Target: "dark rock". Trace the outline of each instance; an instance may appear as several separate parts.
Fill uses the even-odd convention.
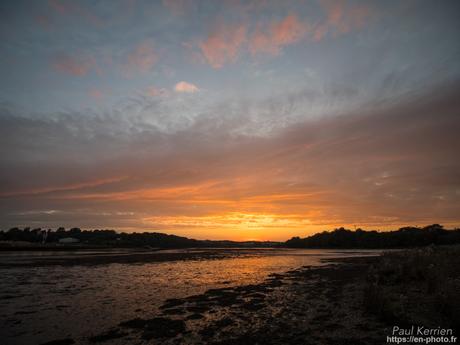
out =
[[[328,330],[335,331],[333,330],[342,329],[346,326],[344,326],[335,322],[330,322],[325,324],[322,327],[323,329]]]
[[[274,287],[278,287],[284,284],[283,283],[282,281],[277,279],[273,279],[266,283],[267,286]]]
[[[215,328],[211,326],[207,326],[197,332],[204,338],[209,338],[213,336],[216,332],[216,330]]]
[[[268,275],[269,279],[282,279],[283,277],[283,275],[282,274],[272,273]]]
[[[122,332],[118,329],[111,329],[111,330],[89,338],[87,339],[91,342],[102,342],[123,337],[127,335],[127,333]]]
[[[201,314],[197,313],[194,313],[190,315],[185,319],[190,320],[196,320],[204,318],[205,317]]]
[[[37,313],[37,311],[19,311],[14,314],[16,315],[25,315],[30,314]]]
[[[234,324],[234,322],[231,318],[227,317],[226,317],[219,320],[215,321],[213,325],[218,328],[223,328],[228,326]]]
[[[147,320],[139,318],[136,318],[131,320],[125,321],[120,323],[119,326],[124,327],[138,329],[144,328],[147,323]]]
[[[189,302],[197,302],[195,303],[203,302],[207,302],[209,299],[210,295],[191,295],[193,296],[186,297],[185,300]]]
[[[181,308],[174,308],[172,309],[166,309],[161,312],[165,315],[183,315],[185,312],[185,310]]]
[[[234,293],[234,289],[232,288],[220,288],[216,289],[211,289],[207,290],[205,294],[208,295],[219,295],[229,293]]]
[[[187,307],[187,311],[194,313],[202,313],[210,310],[209,306],[189,306],[191,307]]]
[[[55,340],[40,344],[43,345],[70,345],[75,344],[75,341],[73,339],[69,338],[67,338],[63,339]]]
[[[205,338],[209,338],[213,336],[219,331],[223,328],[224,328],[233,324],[234,324],[234,322],[231,318],[227,317],[225,317],[219,320],[218,320],[213,323],[202,329],[198,332],[201,336]]]
[[[184,301],[181,299],[167,299],[164,304],[159,308],[161,309],[166,309],[171,308],[184,304]]]
[[[144,332],[141,338],[148,340],[154,338],[169,338],[174,337],[186,331],[185,321],[179,320],[174,320],[166,318],[161,317],[157,317],[147,321]]]
[[[217,305],[225,307],[225,306],[229,306],[243,302],[242,301],[237,294],[232,294],[230,295],[226,295],[220,296],[217,300],[216,298],[216,303]]]
[[[262,303],[254,301],[250,301],[240,306],[243,308],[247,310],[254,311],[260,310],[261,309],[265,307],[266,306]]]
[[[252,293],[247,297],[250,297],[256,299],[260,299],[262,300],[266,298],[266,295],[262,293],[258,292],[254,292],[256,293]]]

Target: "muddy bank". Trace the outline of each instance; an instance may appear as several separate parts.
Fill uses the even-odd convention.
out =
[[[338,261],[319,268],[304,267],[281,274],[272,274],[261,284],[248,285],[208,290],[203,294],[168,300],[161,306],[158,314],[123,321],[109,329],[90,335],[84,339],[56,339],[64,343],[87,344],[101,343],[107,344],[263,344],[376,344],[384,342],[386,334],[385,326],[373,316],[365,312],[362,303],[362,291],[368,268],[377,258],[368,257],[348,259],[342,262]]]
[[[207,260],[229,258],[235,257],[250,253],[254,255],[259,251],[252,249],[208,249],[210,250],[170,251],[157,250],[151,251],[147,250],[141,251],[118,252],[118,251],[93,254],[89,251],[86,253],[73,254],[51,255],[42,257],[38,256],[22,257],[21,260],[0,260],[0,268],[34,267],[49,266],[89,266],[110,264],[114,263],[123,264],[130,264],[175,261],[186,260]]]

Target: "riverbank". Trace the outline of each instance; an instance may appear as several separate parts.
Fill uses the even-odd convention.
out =
[[[385,325],[376,318],[365,311],[362,305],[362,291],[369,266],[379,260],[375,257],[362,257],[336,261],[320,268],[304,267],[281,274],[272,274],[263,283],[208,290],[203,294],[168,300],[161,306],[159,314],[126,320],[102,332],[96,332],[85,339],[63,339],[49,344],[58,345],[88,343],[119,344],[288,344],[379,344],[385,337]]]
[[[238,256],[248,252],[254,253],[256,250],[243,249],[239,250],[231,249],[200,249],[178,250],[161,250],[139,249],[89,249],[76,252],[64,251],[65,252],[39,253],[35,255],[36,251],[32,253],[17,251],[13,254],[21,253],[12,260],[7,256],[1,257],[0,264],[1,269],[28,267],[59,266],[89,266],[113,264],[141,264],[157,262],[163,262],[193,260],[207,260],[229,258]]]
[[[44,251],[12,251],[0,253],[0,269],[35,267],[62,266],[68,267],[77,266],[96,266],[112,264],[143,264],[163,262],[172,262],[194,260],[210,260],[227,259],[241,257],[262,257],[275,252],[279,254],[290,254],[296,250],[285,248],[205,248],[171,249],[126,248],[99,248],[95,249],[91,249],[72,251],[54,251],[50,252]],[[365,255],[370,252],[371,256],[375,251],[355,250],[342,250],[338,251],[332,250],[327,250],[327,252],[338,255]],[[316,256],[319,250],[312,250],[312,254],[302,253],[303,256]]]
[[[59,339],[46,345],[87,344],[111,344],[115,345],[138,344],[210,344],[214,345],[263,344],[281,345],[298,344],[344,344],[363,345],[385,344],[394,326],[402,327],[411,323],[418,326],[452,328],[457,336],[458,297],[455,288],[458,281],[458,247],[418,249],[400,252],[387,253],[379,257],[358,257],[326,260],[326,265],[321,267],[304,266],[281,274],[271,274],[261,284],[255,284],[211,289],[202,294],[167,300],[159,307],[158,313],[140,316],[120,322],[107,329],[96,331],[83,339]],[[439,309],[441,298],[449,298],[450,308]],[[444,295],[451,290],[452,295]],[[437,276],[432,275],[433,268]]]

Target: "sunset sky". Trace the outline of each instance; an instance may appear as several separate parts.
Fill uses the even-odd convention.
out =
[[[443,224],[448,227],[460,226],[460,1],[439,1],[221,0],[17,1],[0,2],[0,228],[7,229],[14,226],[104,228],[126,231],[157,231],[201,239],[283,240],[341,226],[383,230],[408,225]]]

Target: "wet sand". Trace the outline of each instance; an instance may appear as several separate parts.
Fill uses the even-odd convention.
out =
[[[85,344],[219,344],[373,344],[384,343],[386,338],[386,326],[363,310],[362,291],[367,270],[370,264],[379,259],[375,257],[361,257],[329,260],[328,265],[321,267],[304,267],[281,274],[272,274],[263,283],[208,290],[202,294],[176,299],[165,300],[159,315],[147,315],[123,321],[110,328],[89,334],[85,339],[58,339],[46,345]]]
[[[36,256],[28,255],[19,260],[15,256],[14,260],[8,260],[4,258],[0,262],[0,268],[38,267],[47,266],[88,266],[112,264],[128,264],[162,262],[192,260],[207,260],[229,258],[240,256],[246,254],[257,255],[258,253],[263,254],[264,250],[244,249],[219,249],[212,248],[208,249],[174,250],[148,250],[128,249],[122,250],[118,249],[108,250],[99,250],[98,254],[93,249],[86,252],[82,250],[78,251],[78,256],[74,253],[66,251],[61,252],[55,251],[50,255]]]

